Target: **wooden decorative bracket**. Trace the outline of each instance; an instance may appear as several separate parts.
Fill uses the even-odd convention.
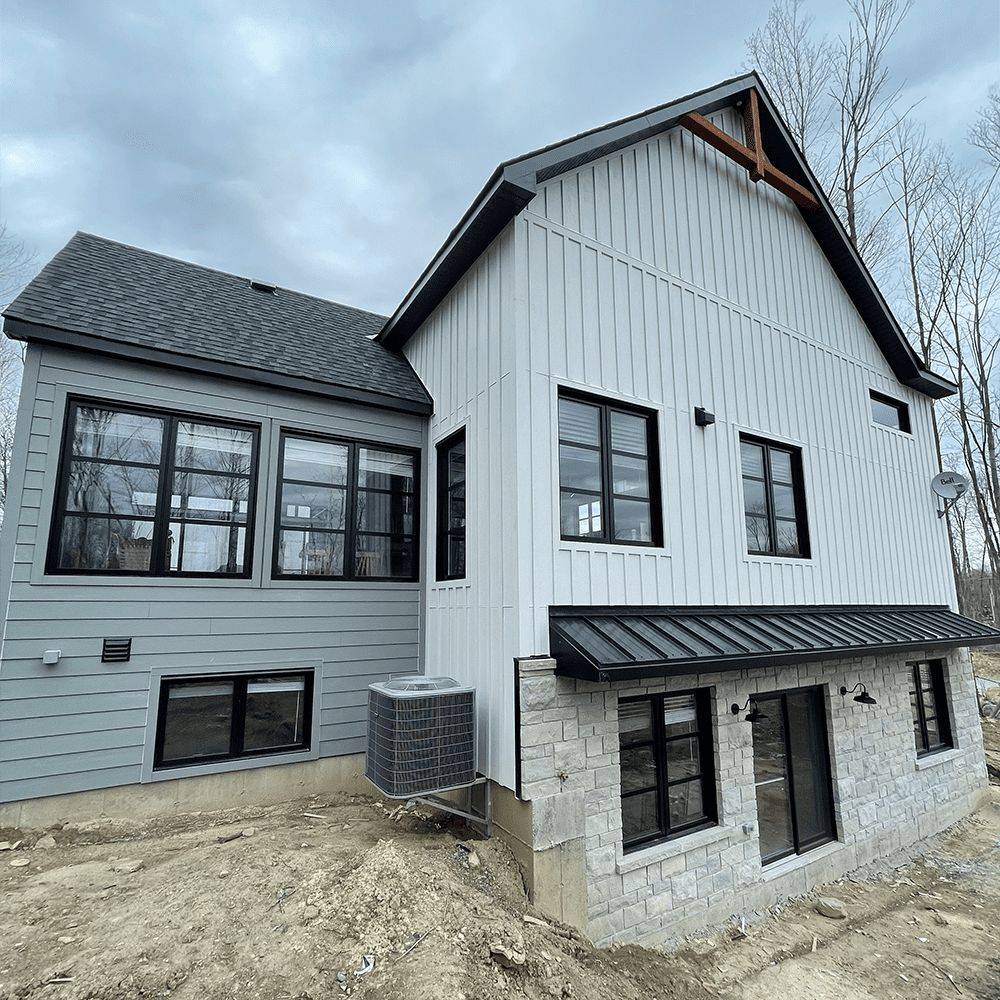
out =
[[[787,196],[800,208],[814,210],[819,208],[819,203],[812,192],[778,169],[768,161],[763,150],[761,134],[758,96],[756,90],[752,88],[748,91],[743,110],[745,135],[750,142],[749,146],[742,144],[718,128],[704,116],[695,112],[683,115],[678,123],[746,169],[754,183],[763,180]]]

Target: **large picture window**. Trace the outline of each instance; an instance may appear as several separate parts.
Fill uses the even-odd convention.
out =
[[[747,550],[749,554],[804,558],[810,556],[800,449],[741,434],[740,441]]]
[[[165,768],[309,749],[310,741],[313,671],[244,675],[229,675],[165,680],[161,683],[154,767]]]
[[[562,539],[654,546],[662,544],[656,425],[655,415],[647,411],[609,403],[561,390],[558,404],[559,444],[560,525]]]
[[[47,572],[132,575],[249,576],[258,439],[255,427],[192,416],[71,399],[68,411]]]
[[[438,445],[437,452],[438,473],[437,486],[437,580],[453,580],[465,578],[466,571],[466,443],[464,428]]]
[[[416,579],[418,460],[415,451],[285,432],[281,435],[273,575],[277,577],[308,577],[320,579]]]
[[[714,766],[708,691],[673,693],[621,700],[619,704],[619,723],[623,848],[627,851],[660,840],[714,824],[716,817]]]
[[[915,743],[918,757],[950,747],[952,743],[943,662],[937,661],[910,663],[909,691]]]

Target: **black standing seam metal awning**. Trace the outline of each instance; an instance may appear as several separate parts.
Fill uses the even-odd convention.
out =
[[[1000,643],[1000,630],[954,613],[945,606],[859,606],[691,607],[550,607],[550,654],[557,659],[557,674],[595,681],[676,675],[706,670],[730,670],[867,655]]]

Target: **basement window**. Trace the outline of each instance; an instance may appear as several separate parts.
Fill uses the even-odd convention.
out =
[[[714,825],[716,821],[714,761],[708,691],[704,689],[620,700],[619,725],[623,846],[625,852]]]
[[[943,665],[941,660],[910,663],[909,691],[915,743],[918,758],[952,747],[952,742]]]
[[[310,745],[313,671],[242,675],[229,675],[163,680],[161,684],[154,765],[157,769],[185,766],[280,753],[308,750]]]
[[[877,424],[909,434],[911,433],[911,427],[908,404],[870,389],[870,396],[873,421]]]

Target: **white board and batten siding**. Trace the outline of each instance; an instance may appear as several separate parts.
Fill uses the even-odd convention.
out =
[[[315,667],[314,740],[306,759],[362,751],[365,747],[367,684],[392,674],[419,670],[421,584],[270,580],[279,427],[423,448],[425,418],[46,347],[30,346],[19,433],[25,471],[16,521],[4,524],[3,571],[11,586],[0,668],[0,802],[133,783],[150,777],[152,732],[160,676],[296,667]],[[45,576],[44,569],[66,400],[69,394],[252,422],[261,428],[252,576],[244,581]],[[101,644],[104,636],[133,636],[132,659],[124,664],[101,664]],[[63,654],[57,666],[42,666],[42,652],[53,648]],[[185,769],[185,774],[245,766],[243,762]],[[426,482],[426,455],[421,458],[421,478]]]
[[[428,539],[422,576],[426,580],[425,663],[427,673],[448,675],[477,687],[478,745],[480,768],[497,777],[498,762],[505,762],[502,781],[511,784],[510,743],[514,731],[513,662],[517,647],[519,605],[514,545],[519,492],[530,487],[516,469],[515,441],[517,401],[513,375],[516,340],[510,333],[515,312],[514,231],[511,224],[495,240],[406,345],[405,354],[435,401],[429,428]],[[464,427],[466,436],[467,572],[464,580],[437,582],[434,525],[437,504],[435,467],[437,443]]]
[[[551,179],[414,337],[405,352],[435,398],[432,440],[469,416],[476,429],[470,444],[470,577],[464,588],[429,588],[428,669],[481,678],[481,698],[507,706],[512,657],[548,652],[548,608],[553,605],[955,604],[946,537],[928,484],[936,471],[930,400],[899,383],[792,202],[683,130],[674,129]],[[557,393],[561,385],[648,407],[658,415],[665,545],[656,549],[559,541]],[[802,448],[811,555],[807,560],[748,556],[746,550],[739,448],[741,431],[793,444]],[[909,404],[913,433],[909,436],[872,423],[868,390],[880,390]],[[484,262],[496,256],[502,246],[502,301],[514,309],[485,324],[481,312]],[[513,775],[513,729],[491,743],[490,772],[509,785]],[[517,630],[486,631],[476,609],[485,607]],[[509,360],[495,375],[504,390],[492,388],[484,356]],[[697,428],[692,412],[699,405],[717,414],[714,426]],[[739,137],[739,118],[728,109],[711,117]],[[502,525],[505,544],[499,560],[485,543]]]

